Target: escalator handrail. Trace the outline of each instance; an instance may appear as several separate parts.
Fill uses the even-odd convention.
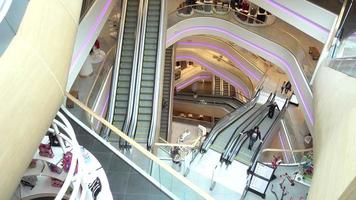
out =
[[[116,53],[116,57],[113,68],[112,73],[111,89],[110,87],[111,92],[109,98],[108,112],[107,117],[108,115],[108,120],[112,125],[113,121],[114,113],[116,98],[117,89],[119,73],[121,57],[123,40],[124,32],[124,26],[126,17],[127,5],[127,1],[129,0],[123,0],[121,6],[121,16],[120,20],[118,36]],[[106,129],[104,135],[110,136],[110,129]]]
[[[276,118],[272,124],[269,128],[267,132],[262,139],[264,141],[269,136],[271,132],[275,127],[278,123],[277,122],[279,121],[286,111],[287,108],[291,97],[290,97],[288,98],[287,98],[284,104],[284,105]],[[251,163],[252,163],[251,167],[255,167],[255,166],[257,162],[257,158],[261,153],[262,152],[261,150],[265,143],[265,142],[261,143],[260,143],[256,150],[251,158]]]
[[[229,124],[226,124],[226,126],[230,126],[228,125],[232,123],[234,122],[240,118],[243,114],[247,112],[254,107],[257,100],[257,96],[254,97],[254,98],[250,100],[250,102],[246,103],[249,105],[245,106],[247,105],[243,105],[248,109],[241,114],[237,116],[237,118],[228,122]],[[226,120],[230,118],[231,116],[235,114],[235,112],[238,112],[238,110],[235,111],[225,116],[217,123],[213,126],[211,130],[212,130],[211,132],[215,131],[214,130],[214,126],[216,125],[215,129],[221,129],[224,124]],[[260,93],[260,91],[257,92]]]
[[[244,145],[248,138],[248,135],[246,134],[243,135],[245,136],[240,142],[236,142],[239,144],[233,148],[231,153],[229,154],[227,160],[226,158],[226,163],[229,164],[231,164],[234,159],[238,154],[242,147]],[[265,116],[256,124],[259,126],[267,116],[267,114],[265,114]]]
[[[234,97],[224,96],[219,96],[203,94],[199,94],[199,96],[198,97],[218,99],[223,99],[221,100],[227,103],[225,104],[228,104],[236,108],[241,106],[245,103],[242,102],[238,99]],[[191,97],[194,94],[192,93],[181,93],[176,96],[176,97],[185,96]]]
[[[141,87],[142,77],[143,59],[144,55],[145,41],[147,21],[148,9],[148,0],[142,0],[144,1],[140,1],[140,7],[142,4],[143,8],[142,10],[143,12],[141,18],[141,23],[140,38],[138,44],[139,42],[139,48],[138,52],[136,56],[137,59],[136,70],[135,74],[131,74],[135,76],[135,86],[134,88],[130,87],[134,91],[132,103],[132,114],[129,126],[128,133],[129,137],[131,138],[135,138],[136,134],[136,130],[138,116],[138,112],[139,108]],[[133,80],[131,80],[132,84]],[[130,98],[129,101],[130,103]]]
[[[242,138],[239,142],[239,138],[241,137],[241,133],[236,136],[237,130],[247,121],[251,119],[249,118],[248,118],[239,126],[235,129],[234,133],[231,137],[229,141],[230,141],[226,146],[224,151],[222,155],[220,160],[223,161],[230,162],[232,156],[230,156],[238,153],[238,149],[236,153],[236,148],[241,148],[242,144],[246,141]],[[274,101],[275,95],[276,94],[271,93],[268,98],[264,105],[259,109],[254,112],[251,116],[251,117],[258,113],[258,115],[253,119],[250,122],[242,131],[243,132],[251,123],[255,121],[258,116],[266,110],[267,106],[269,103]],[[259,124],[264,120],[261,120],[257,123]]]
[[[129,131],[133,115],[133,110],[136,105],[134,105],[135,99],[136,98],[135,93],[135,88],[137,87],[136,83],[139,58],[140,47],[141,31],[143,10],[144,8],[144,3],[143,1],[139,1],[139,6],[137,20],[136,32],[135,43],[133,59],[131,72],[130,87],[131,88],[133,88],[133,90],[130,89],[128,101],[128,103],[126,115],[124,122],[123,129],[122,129],[125,133],[129,134],[131,138],[133,137],[131,133],[129,133]]]
[[[158,41],[156,60],[156,65],[154,89],[153,97],[151,122],[148,137],[148,149],[152,146],[156,136],[157,130],[157,121],[160,116],[158,113],[160,113],[159,108],[160,110],[160,102],[161,104],[160,98],[161,94],[160,85],[163,75],[163,71],[161,66],[164,66],[164,59],[161,59],[165,56],[165,52],[166,32],[167,25],[166,21],[167,17],[166,0],[159,0],[161,1],[159,29]]]
[[[100,121],[103,125],[108,127],[111,131],[119,137],[126,141],[137,149],[143,156],[148,158],[148,159],[152,160],[152,164],[153,163],[161,168],[169,174],[174,178],[178,180],[188,187],[193,191],[198,194],[201,198],[202,199],[213,200],[213,198],[206,192],[199,187],[198,187],[175,170],[163,161],[162,161],[157,157],[155,155],[148,151],[143,147],[124,133],[103,118],[101,117],[92,110],[86,106],[81,102],[73,96],[67,92],[66,97],[71,100],[82,109],[87,113],[93,116],[96,120]],[[100,136],[95,136],[98,137]]]
[[[225,126],[225,127],[229,127],[231,123],[233,123],[237,120],[239,119],[246,113],[256,105],[256,103],[258,95],[257,95],[247,103],[248,105],[246,110],[242,113],[238,115],[237,115],[235,119],[228,122],[227,122],[226,126],[224,122],[225,120],[230,118],[230,116],[234,115],[238,110],[235,111],[227,115],[226,115],[218,122],[212,127],[211,131],[208,136],[204,141],[200,149],[200,152],[203,153],[207,152],[208,149],[215,140],[220,133],[222,132],[220,130],[224,124]],[[260,93],[262,91],[260,90],[256,93]]]
[[[204,98],[204,101],[208,104],[219,106],[226,106],[234,110],[238,109],[236,108],[238,107],[234,107],[236,106],[231,104],[228,102],[224,101],[220,102],[216,101],[206,100]],[[201,104],[201,101],[193,99],[186,98],[177,96],[176,95],[174,99],[180,101],[187,101],[198,104]]]

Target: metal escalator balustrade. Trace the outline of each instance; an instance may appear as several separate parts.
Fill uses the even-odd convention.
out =
[[[173,199],[180,199],[184,200],[195,199],[201,199],[212,200],[213,198],[206,192],[184,177],[178,172],[147,150],[141,145],[107,121],[101,117],[74,97],[68,93],[66,93],[67,97],[74,102],[78,109],[81,109],[81,112],[88,116],[93,117],[102,124],[103,128],[108,128],[112,133],[126,142],[131,146],[131,151],[134,155],[130,153],[126,154],[127,150],[121,150],[125,154],[126,162],[128,159],[128,164],[134,163],[143,171],[147,174],[146,178],[156,179],[152,182],[161,190],[170,196],[169,194],[175,195]],[[119,168],[121,170],[126,170],[117,166],[117,163],[113,163],[115,158],[111,155],[105,158],[100,162],[105,162],[110,164],[109,169],[104,170],[111,170]],[[92,146],[98,150],[98,154],[103,155],[104,149],[100,148],[103,146],[97,144],[97,140]],[[116,152],[120,151],[103,140],[98,143],[104,143],[111,151]],[[118,181],[116,177],[118,171],[116,171],[110,176],[114,181]],[[143,195],[153,190],[145,191],[134,191]],[[95,137],[100,139],[98,134],[91,134]],[[85,136],[84,141],[91,143]],[[162,199],[159,196],[152,199]],[[132,173],[133,177],[138,173]],[[112,187],[116,187],[116,185],[111,185]],[[118,191],[123,188],[118,188]],[[131,191],[132,187],[128,192]],[[88,127],[87,129],[91,131]]]
[[[243,153],[239,153],[240,159],[237,159],[241,162],[246,164],[250,164],[247,157],[249,157],[249,152],[243,151],[248,149],[249,139],[247,134],[245,134],[241,139],[241,140],[236,142],[232,149],[231,149],[227,158],[224,162],[228,165],[230,165],[236,157],[239,151]],[[255,126],[262,127],[264,128],[260,128],[260,131],[264,131],[264,129],[266,122],[272,121],[267,119],[267,115],[268,111],[264,110],[266,111],[262,114],[261,115],[260,119],[256,120],[256,123],[253,125]],[[250,129],[254,127],[252,126],[248,128]]]
[[[171,105],[172,86],[173,74],[173,63],[172,59],[173,53],[173,47],[171,46],[166,49],[165,56],[165,64],[164,71],[163,86],[162,99],[163,97],[162,104],[161,120],[160,129],[160,137],[166,140],[168,139],[169,130],[171,118],[172,116],[170,115]]]
[[[239,144],[239,140],[241,136],[240,132],[241,133],[242,133],[246,130],[248,130],[259,124],[259,121],[261,121],[261,117],[265,116],[266,111],[267,109],[267,105],[274,100],[274,95],[273,97],[271,93],[264,105],[261,106],[252,113],[249,114],[245,120],[240,123],[239,124],[233,131],[233,133],[228,141],[225,143],[226,145],[220,159],[220,162],[224,162],[228,163],[232,153],[235,146]]]
[[[255,115],[255,113],[259,111],[260,107],[260,105],[256,104],[254,106],[245,113],[239,118],[232,123],[222,129],[219,133],[219,135],[215,140],[211,146],[211,148],[220,153],[224,152],[224,150],[234,134],[236,129],[238,128],[248,120],[251,116]]]
[[[146,0],[144,9],[142,34],[140,52],[142,56],[139,58],[137,75],[136,80],[136,85],[135,92],[136,90],[135,100],[132,118],[129,131],[129,135],[135,138],[136,141],[142,143],[146,143],[148,149],[151,147],[151,141],[155,134],[155,126],[152,125],[152,120],[156,120],[154,116],[154,107],[158,105],[157,94],[155,94],[156,87],[160,87],[157,79],[156,81],[158,69],[160,66],[160,59],[157,59],[160,53],[161,54],[159,46],[160,41],[161,17],[161,6],[162,0]]]
[[[204,141],[200,149],[201,154],[202,153],[206,153],[212,144],[214,142],[221,132],[227,128],[233,123],[241,118],[244,114],[248,112],[255,107],[257,99],[258,95],[259,96],[260,91],[259,89],[253,99],[251,99],[249,103],[246,104],[242,107],[227,115],[213,126],[210,132]]]
[[[135,137],[136,141],[147,142],[151,122],[153,107],[153,103],[155,80],[155,72],[156,66],[157,50],[159,31],[160,14],[161,0],[148,0],[148,9],[147,18],[146,33],[144,46],[143,60],[142,79],[140,88],[139,105],[136,134]]]
[[[249,137],[248,139],[247,135],[243,141],[241,141],[240,147],[236,147],[234,152],[230,158],[230,162],[231,162],[235,159],[246,164],[250,166],[254,164],[255,160],[266,140],[270,135],[272,131],[275,127],[283,115],[284,114],[289,102],[288,98],[280,112],[280,110],[275,111],[275,116],[271,119],[266,116],[264,118],[260,123],[261,138],[264,142],[263,143],[259,143],[254,145],[251,150],[247,149],[249,141]]]
[[[113,117],[113,124],[117,127],[127,133],[128,129],[129,118],[128,114],[132,105],[130,107],[130,91],[132,87],[132,78],[134,74],[135,65],[135,61],[134,57],[136,48],[138,44],[137,38],[139,34],[138,27],[139,20],[140,0],[130,0],[122,2],[124,10],[122,10],[124,14],[120,23],[123,24],[123,29],[120,31],[122,35],[120,35],[121,39],[119,39],[118,51],[117,60],[115,66],[116,69],[114,75],[117,78],[113,78],[113,87],[117,86],[113,96],[112,97],[111,103],[114,103],[113,108],[114,106]]]

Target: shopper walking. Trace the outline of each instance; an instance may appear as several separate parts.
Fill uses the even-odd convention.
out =
[[[247,133],[249,138],[249,144],[248,149],[251,150],[254,144],[257,140],[258,138],[262,144],[263,141],[261,139],[261,134],[259,130],[259,128],[260,127],[256,126],[254,128],[247,131],[244,133]]]
[[[281,87],[281,92],[282,94],[285,88],[286,82],[287,81],[283,81],[283,83]]]
[[[274,103],[271,103],[268,105],[269,109],[268,116],[271,120],[273,118],[275,109],[279,107],[278,106],[276,102],[272,102]]]
[[[288,81],[285,86],[285,94],[286,94],[290,91],[291,91],[292,86],[290,82],[291,81]]]

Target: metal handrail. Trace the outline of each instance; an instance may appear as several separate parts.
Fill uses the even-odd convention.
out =
[[[153,145],[157,146],[161,146],[176,147],[181,147],[192,148],[196,147],[202,136],[199,136],[198,138],[194,140],[194,142],[190,144],[180,143],[169,143],[166,141],[164,141],[168,143],[156,143]]]
[[[111,132],[115,134],[123,140],[132,146],[158,166],[166,171],[176,179],[177,179],[189,188],[198,194],[203,199],[209,200],[213,200],[214,198],[212,197],[207,193],[206,192],[195,185],[190,181],[184,177],[179,173],[169,166],[164,162],[154,155],[128,136],[103,118],[98,115],[92,110],[86,106],[73,96],[71,94],[67,93],[66,92],[66,97],[71,100],[78,106],[105,126],[109,128]]]
[[[271,132],[275,127],[278,123],[277,122],[281,119],[287,108],[291,97],[287,98],[289,99],[286,99],[285,103],[282,109],[277,117],[273,123],[269,128],[263,139],[264,141],[266,137],[268,137]],[[265,143],[260,143],[251,159],[252,164],[251,167],[253,167],[255,166],[257,162],[257,158],[261,155],[261,150]]]
[[[135,80],[132,79],[131,82],[135,81],[135,86],[133,89],[134,92],[133,99],[129,99],[129,101],[133,101],[132,104],[132,115],[131,120],[129,126],[128,133],[129,137],[134,138],[136,135],[136,130],[138,114],[139,105],[142,75],[143,61],[145,44],[146,28],[147,24],[148,6],[148,0],[140,1],[143,2],[143,10],[141,22],[140,39],[138,40],[139,46],[138,55],[135,55],[137,59],[137,65],[135,74],[131,74],[135,76]],[[136,49],[135,52],[136,54]]]
[[[88,93],[88,95],[84,102],[86,106],[91,107],[91,106],[87,104],[89,104],[89,100],[97,83],[106,63],[107,60],[111,52],[115,47],[115,45],[113,46],[108,50],[104,59],[100,65],[98,71],[98,73]],[[110,70],[111,69],[107,70],[110,71]]]
[[[138,85],[136,85],[136,81],[135,81],[137,77],[138,64],[139,57],[143,55],[140,54],[140,45],[141,33],[142,35],[141,29],[143,17],[142,18],[144,6],[144,1],[139,1],[139,6],[137,19],[136,34],[135,44],[134,55],[132,64],[131,75],[130,84],[130,88],[132,88],[129,93],[128,105],[127,110],[125,121],[122,130],[130,135],[130,137],[133,137],[133,134],[129,132],[132,121],[133,114],[133,110],[136,105],[134,105],[135,99],[136,97],[137,99],[136,92],[136,87],[141,87]]]
[[[124,32],[124,26],[126,17],[127,5],[127,1],[129,0],[123,0],[121,4],[121,15],[119,28],[117,44],[116,52],[116,56],[113,70],[111,71],[113,72],[112,77],[111,86],[110,90],[111,90],[108,112],[107,117],[108,115],[108,120],[111,124],[113,121],[114,113],[116,98],[116,94],[117,90],[118,80],[120,65],[122,49],[123,40]],[[110,130],[106,129],[104,133],[105,137],[107,137],[108,138],[110,134]]]
[[[200,149],[201,154],[202,153],[205,153],[221,132],[222,131],[233,123],[239,119],[246,113],[253,108],[256,104],[257,96],[256,96],[252,99],[251,99],[249,103],[245,104],[245,105],[247,108],[244,112],[236,116],[236,118],[228,122],[228,124],[226,124],[226,126],[224,122],[239,111],[240,110],[237,110],[224,116],[220,121],[213,126],[208,136],[204,141]],[[221,126],[225,125],[225,128]],[[224,129],[222,130],[221,130],[222,128]]]
[[[265,148],[267,149],[263,149],[261,152],[261,153],[272,152],[286,152],[297,153],[301,153],[313,151],[313,148],[301,149],[289,150],[291,149],[281,149]]]
[[[199,105],[204,104],[212,106],[215,106],[219,108],[224,110],[225,112],[229,113],[238,108],[231,104],[227,103],[229,102],[222,101],[224,102],[212,101],[206,101],[205,99],[203,104],[201,101],[193,99],[181,98],[176,96],[174,99],[175,100],[183,102],[189,102],[187,103],[197,104]]]
[[[231,137],[229,141],[230,141],[225,147],[225,148],[220,160],[221,162],[223,161],[227,164],[231,164],[233,160],[238,153],[242,146],[246,140],[246,135],[245,133],[240,141],[239,139],[242,134],[238,133],[237,134],[237,130],[249,120],[252,119],[245,127],[241,132],[244,132],[246,128],[256,120],[258,116],[265,112],[269,103],[274,101],[276,95],[272,93],[271,93],[264,105],[253,113],[250,118],[246,119],[242,124],[235,129],[234,133]],[[259,120],[257,124],[259,125],[267,115],[266,115],[260,120]],[[256,116],[254,119],[252,116]],[[256,114],[256,112],[257,113],[257,117]]]
[[[156,66],[155,77],[155,84],[154,86],[152,114],[150,130],[148,136],[148,147],[149,149],[152,145],[154,140],[155,140],[155,136],[158,131],[156,131],[160,128],[158,128],[157,122],[160,117],[159,112],[161,100],[160,101],[161,93],[161,85],[163,74],[162,66],[164,65],[164,58],[163,60],[165,54],[166,30],[166,21],[167,17],[166,12],[166,0],[161,0],[161,11],[160,15],[159,32],[158,40],[159,42],[157,48]]]
[[[242,106],[243,103],[242,103],[237,99],[230,97],[219,96],[209,95],[199,95],[200,98],[198,99],[192,99],[192,97],[190,94],[184,93],[182,94],[178,94],[178,95],[174,97],[174,99],[191,101],[196,102],[200,102],[200,99],[206,100],[204,101],[211,104],[224,104],[234,109],[236,109],[241,106]],[[203,98],[211,98],[222,99],[220,100],[208,100]],[[238,105],[234,102],[235,100],[239,102]],[[184,98],[186,97],[191,97],[189,98]],[[228,100],[232,99],[231,100],[231,101]]]

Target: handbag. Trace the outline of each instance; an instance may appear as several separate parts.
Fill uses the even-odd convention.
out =
[[[51,163],[48,163],[48,168],[49,166],[50,171],[55,173],[60,174],[62,173],[62,169],[56,165]]]
[[[53,158],[54,156],[52,149],[50,145],[51,144],[40,144],[39,147],[39,155],[44,157]]]

